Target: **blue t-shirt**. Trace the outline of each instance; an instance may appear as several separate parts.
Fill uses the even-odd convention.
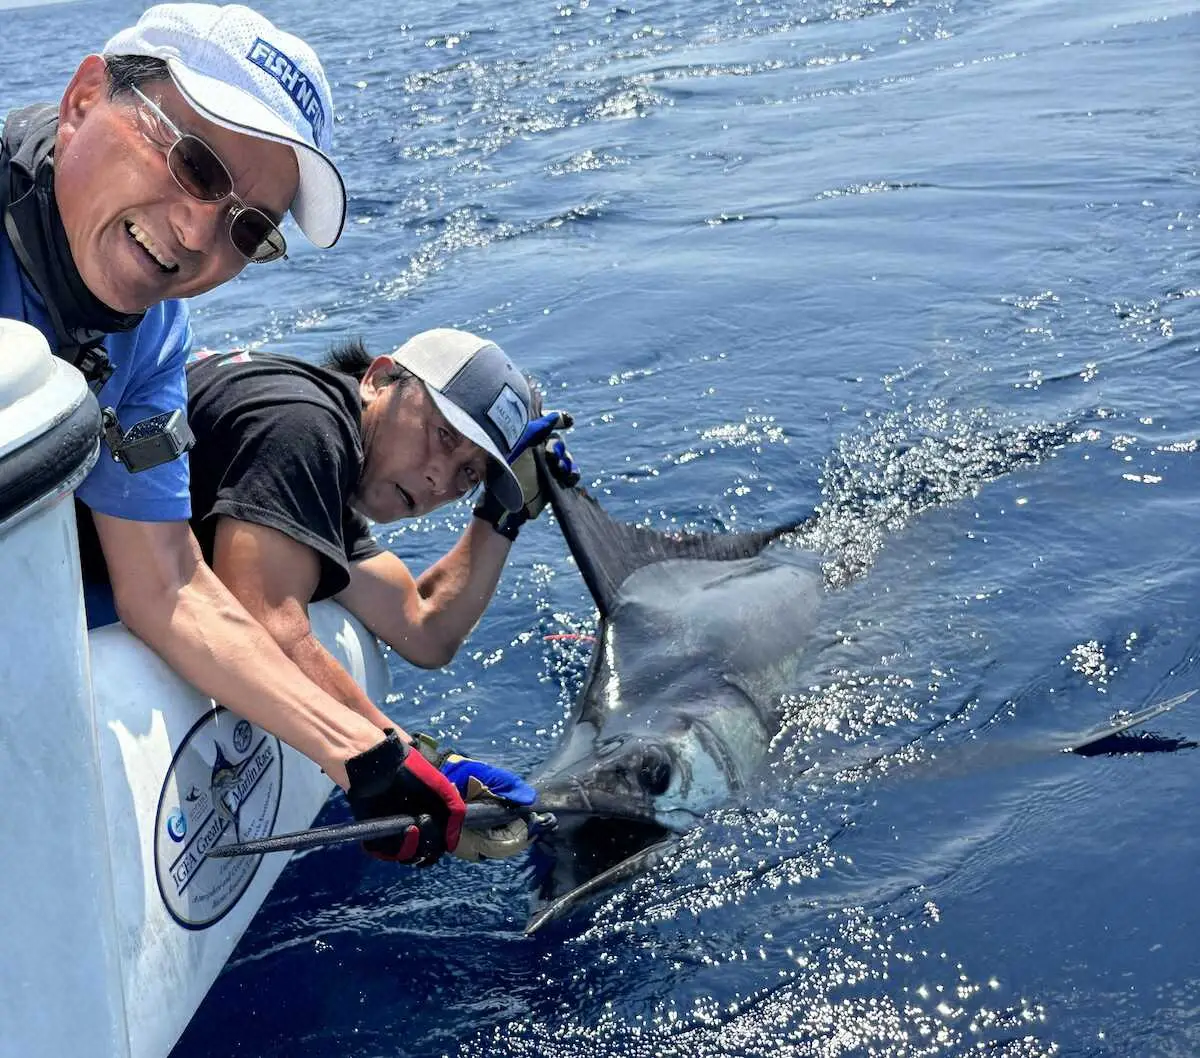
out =
[[[115,371],[97,396],[101,407],[113,407],[124,430],[146,417],[187,407],[185,364],[193,340],[187,305],[179,300],[169,300],[152,307],[134,330],[107,335],[104,345]],[[183,521],[190,519],[189,472],[187,455],[134,475],[114,459],[104,444],[96,466],[75,493],[90,509],[115,517],[144,522]],[[4,227],[0,224],[0,316],[27,322],[40,330],[54,351],[59,344],[42,299],[21,269]]]

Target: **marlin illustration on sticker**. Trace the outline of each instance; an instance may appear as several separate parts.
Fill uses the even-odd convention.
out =
[[[242,769],[228,760],[219,741],[214,741],[215,759],[212,767],[211,788],[213,799],[213,806],[218,816],[234,827],[235,840],[240,840],[238,821],[239,806],[236,788]]]

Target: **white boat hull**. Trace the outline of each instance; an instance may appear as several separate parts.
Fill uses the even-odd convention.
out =
[[[40,334],[23,324],[0,319],[0,773],[5,791],[0,830],[0,1058],[166,1058],[290,857],[286,854],[225,859],[206,857],[213,845],[309,827],[333,787],[313,762],[196,692],[120,624],[86,632],[72,491],[97,459],[98,409],[77,372],[51,357]],[[311,609],[318,638],[376,701],[387,694],[387,670],[374,638],[340,606],[328,601]]]
[[[287,853],[222,859],[205,856],[214,845],[303,829],[310,825],[334,787],[315,764],[258,727],[217,706],[182,681],[144,645],[117,624],[90,634],[92,674],[117,926],[117,932],[130,1058],[165,1058],[290,858]],[[372,636],[339,605],[324,602],[311,608],[314,629],[325,646],[377,701],[386,694],[388,673]]]

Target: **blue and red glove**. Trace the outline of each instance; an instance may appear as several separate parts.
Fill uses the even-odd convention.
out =
[[[364,851],[378,859],[427,866],[436,862],[442,854],[457,848],[465,816],[465,803],[454,783],[448,778],[413,745],[401,741],[394,729],[387,729],[384,741],[345,762],[349,784],[347,796],[353,814],[359,821],[394,815],[412,815],[417,823],[398,834],[362,842]]]

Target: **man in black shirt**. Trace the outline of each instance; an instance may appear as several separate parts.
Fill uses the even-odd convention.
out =
[[[552,471],[567,480],[576,473],[554,429],[570,424],[562,412],[538,416],[537,395],[497,344],[462,331],[439,329],[419,334],[389,356],[372,357],[358,342],[338,346],[325,367],[265,352],[206,355],[188,367],[189,421],[196,438],[191,467],[192,524],[205,556],[222,580],[313,682],[384,730],[395,727],[312,634],[307,612],[308,602],[334,596],[402,657],[422,667],[445,665],[482,615],[493,593],[519,527],[545,505],[537,484],[534,448],[545,445]],[[483,486],[483,495],[471,524],[451,551],[416,579],[397,556],[377,546],[367,520],[385,523],[427,513]],[[351,784],[351,805],[361,817],[382,814],[379,805],[356,806]]]

